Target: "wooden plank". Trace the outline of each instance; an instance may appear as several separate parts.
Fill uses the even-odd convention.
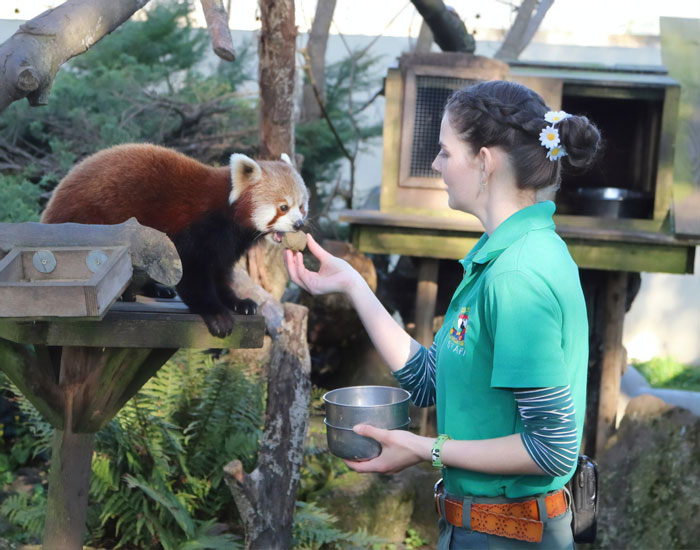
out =
[[[692,273],[695,245],[679,244],[640,243],[564,238],[571,254],[579,267],[607,270],[618,270],[644,272]],[[367,226],[355,226],[353,230],[353,241],[358,250],[364,253],[397,254],[421,257],[451,259],[461,259],[476,243],[481,234],[440,231],[430,231],[417,229]]]
[[[674,174],[674,152],[678,122],[678,116],[680,88],[676,86],[669,86],[666,90],[661,123],[661,129],[658,152],[658,163],[657,176],[655,184],[654,219],[662,221],[670,215],[672,199]]]
[[[674,221],[676,233],[700,238],[700,165],[700,141],[697,136],[700,129],[700,75],[697,69],[697,61],[700,57],[700,44],[697,39],[700,34],[700,20],[689,18],[660,17],[661,52],[664,65],[668,68],[669,74],[679,82],[681,86],[679,101],[679,122],[674,153],[673,178]]]
[[[684,274],[693,272],[692,258],[694,258],[694,247],[644,244],[632,243],[619,243],[589,242],[573,240],[567,240],[567,245],[574,260],[579,267],[606,270],[617,270],[637,272],[655,272]]]
[[[678,245],[700,245],[700,238],[688,238],[672,234],[667,227],[654,220],[620,219],[604,219],[588,216],[554,216],[557,231],[564,239],[581,238],[593,240]],[[434,216],[397,211],[385,212],[378,210],[341,210],[338,218],[355,226],[376,226],[474,233],[482,234],[484,230],[478,219],[462,212],[460,217],[448,217],[442,214]]]
[[[383,131],[383,147],[382,180],[380,203],[383,210],[392,208],[396,201],[396,194],[398,190],[401,137],[401,109],[403,93],[403,83],[399,69],[389,69],[385,81],[385,109]]]
[[[412,256],[432,258],[457,259],[462,259],[476,243],[478,239],[454,235],[436,235],[400,233],[387,228],[379,228],[374,231],[361,230],[357,247],[361,252],[366,253],[398,254]]]
[[[131,311],[128,305],[119,302],[119,307],[113,307],[100,322],[81,320],[40,321],[33,322],[0,320],[0,337],[18,343],[61,346],[115,347],[134,348],[193,348],[197,349],[220,348],[257,348],[262,346],[265,329],[264,318],[258,315],[250,316],[234,315],[234,326],[232,334],[223,339],[212,336],[200,316],[185,310],[176,310],[154,306],[149,309],[141,304]]]

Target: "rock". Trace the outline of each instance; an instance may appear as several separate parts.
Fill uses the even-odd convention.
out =
[[[348,473],[340,476],[326,487],[323,493],[318,496],[318,504],[338,518],[337,528],[352,531],[362,528],[367,530],[369,534],[387,539],[389,543],[400,544],[405,540],[407,529],[414,528],[422,538],[429,541],[429,547],[437,547],[437,516],[432,505],[432,489],[439,476],[439,472],[430,467],[415,466],[393,475]]]
[[[619,429],[598,461],[601,473],[599,532],[596,548],[696,548],[700,537],[700,523],[697,519],[700,508],[700,473],[697,466],[700,453],[700,423],[695,415],[685,409],[669,406],[659,399],[649,395],[642,395],[631,400]]]

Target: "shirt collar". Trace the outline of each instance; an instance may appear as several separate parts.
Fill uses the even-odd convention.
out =
[[[550,228],[554,229],[555,225],[552,219],[555,209],[553,201],[543,201],[520,210],[513,214],[499,225],[490,237],[485,232],[477,243],[464,259],[459,261],[465,269],[471,263],[484,264],[499,256],[502,252],[521,237],[530,231],[539,229]]]

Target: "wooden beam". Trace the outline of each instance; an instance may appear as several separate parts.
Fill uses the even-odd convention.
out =
[[[247,316],[235,314],[233,333],[225,338],[218,338],[211,335],[200,316],[192,313],[179,300],[157,301],[144,299],[138,302],[117,302],[108,312],[102,320],[14,321],[0,320],[0,337],[17,343],[53,346],[74,346],[132,348],[193,348],[197,349],[220,348],[262,348],[265,327],[263,317],[258,315]]]
[[[433,344],[433,323],[438,287],[439,260],[422,257],[419,261],[417,291],[416,295],[415,316],[416,329],[415,336],[417,341],[428,348]],[[424,406],[420,411],[420,435],[425,436],[429,433],[428,422],[430,408]]]
[[[69,431],[56,430],[54,434],[51,463],[49,474],[46,516],[44,527],[43,546],[44,550],[82,550],[84,537],[94,439],[94,433],[78,434]]]
[[[642,272],[692,273],[695,248],[695,244],[688,242],[632,242],[608,240],[592,238],[564,238],[573,258],[579,267],[606,270],[618,270]],[[460,259],[475,245],[481,233],[419,229],[403,227],[369,226],[362,225],[353,227],[353,243],[362,253],[394,254],[445,259]]]
[[[622,337],[626,304],[628,276],[626,272],[615,271],[607,274],[604,284],[604,320],[603,343],[596,440],[596,457],[600,457],[605,448],[608,440],[615,430],[621,377],[623,367],[624,351],[622,344]]]

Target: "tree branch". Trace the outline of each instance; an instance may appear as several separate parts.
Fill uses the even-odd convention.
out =
[[[325,60],[329,31],[337,0],[326,0],[317,4],[314,18],[308,39],[304,57],[309,67],[309,81],[304,82],[301,115],[301,121],[307,121],[319,119],[321,114],[315,91],[311,87],[315,85],[320,97],[325,101]]]
[[[146,4],[148,0],[69,0],[57,7],[51,9],[22,25],[16,33],[0,46],[0,113],[13,102],[24,97],[34,106],[47,104],[51,86],[60,66],[71,58],[83,53],[92,45],[121,25]]]
[[[475,52],[475,39],[468,33],[464,24],[455,10],[446,6],[442,0],[411,0],[414,5],[432,31],[435,41],[443,51],[453,51],[471,53]]]
[[[547,12],[555,0],[524,0],[518,9],[515,21],[508,31],[504,41],[494,56],[497,60],[510,61],[517,59],[521,53],[531,40]]]
[[[212,41],[213,51],[221,58],[227,61],[235,62],[235,53],[228,23],[228,15],[222,0],[200,0]]]

